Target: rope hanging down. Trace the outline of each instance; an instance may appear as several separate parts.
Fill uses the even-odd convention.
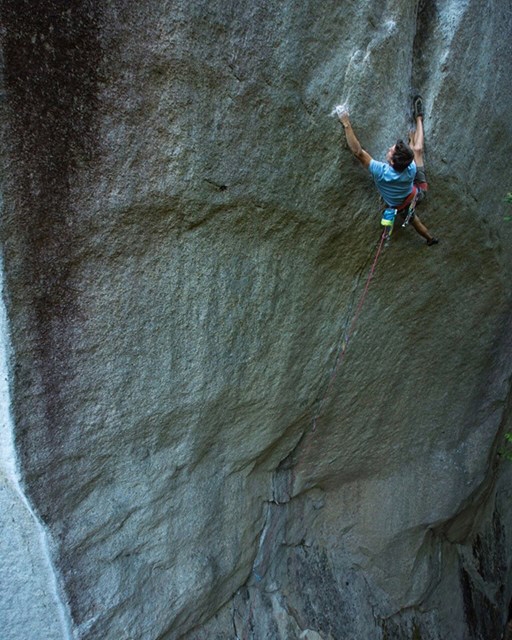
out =
[[[385,241],[389,236],[389,232],[386,227],[382,233],[373,262],[362,293],[352,320],[350,324],[349,328],[346,332],[339,349],[336,358],[329,380],[324,393],[318,404],[318,408],[313,419],[312,430],[315,431],[318,421],[322,414],[325,403],[328,398],[336,377],[339,368],[343,360],[357,322],[361,313],[362,308],[368,292],[369,286],[374,274],[378,259],[381,253]]]
[[[318,404],[318,410],[314,416],[311,431],[315,431],[318,421],[322,414],[325,403],[328,398],[331,391],[339,368],[343,360],[356,325],[362,310],[372,278],[373,278],[377,263],[383,248],[385,240],[390,236],[389,228],[385,227],[379,240],[375,256],[368,275],[365,285],[349,327],[344,336],[340,347],[337,353],[335,362],[327,385],[324,393]],[[249,611],[241,630],[241,637],[237,635],[235,636],[241,640],[248,640],[250,634],[252,630],[252,626],[254,611],[254,603],[250,599]],[[292,477],[291,482],[293,488],[295,478],[295,469],[292,469]],[[202,630],[195,638],[202,638]],[[307,438],[307,431],[303,437]]]

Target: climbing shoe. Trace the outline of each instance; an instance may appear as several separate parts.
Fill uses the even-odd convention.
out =
[[[433,237],[425,243],[429,246],[435,245],[439,243],[439,241],[437,238]]]
[[[415,121],[419,116],[423,117],[423,101],[421,96],[420,95],[416,95],[413,99],[413,115]]]

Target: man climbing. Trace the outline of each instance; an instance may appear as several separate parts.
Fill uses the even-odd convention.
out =
[[[415,213],[415,205],[424,198],[428,188],[424,165],[423,150],[424,140],[422,100],[420,96],[416,96],[413,101],[413,113],[416,124],[416,130],[409,135],[409,145],[400,139],[388,150],[385,163],[374,160],[361,146],[351,126],[348,110],[342,107],[337,108],[338,117],[344,128],[347,142],[350,149],[354,155],[372,175],[377,188],[387,206],[382,223],[392,226],[394,222],[395,211],[412,224],[415,229],[427,242],[428,247],[439,243],[438,239],[433,236]]]

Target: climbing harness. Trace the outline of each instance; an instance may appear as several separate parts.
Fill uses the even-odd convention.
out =
[[[402,204],[395,208],[391,207],[388,207],[383,211],[381,219],[381,225],[388,229],[387,234],[387,239],[391,236],[394,226],[396,215],[398,213],[407,212],[401,227],[406,227],[414,216],[419,194],[418,188],[414,185],[412,190]]]
[[[401,227],[406,227],[415,214],[415,210],[419,195],[420,192],[416,185],[413,185],[411,192],[403,202],[398,207],[386,207],[382,214],[381,221],[381,225],[388,228],[387,239],[391,236],[394,226],[396,215],[398,213],[404,214],[406,212],[404,221]]]

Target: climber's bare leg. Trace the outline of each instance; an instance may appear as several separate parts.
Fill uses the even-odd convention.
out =
[[[423,237],[428,241],[432,241],[433,237],[429,231],[416,214],[412,217],[411,223],[416,231]]]
[[[414,154],[414,161],[418,167],[424,167],[424,159],[423,155],[424,147],[424,138],[423,117],[419,115],[416,119],[416,131],[409,133],[409,143],[412,150]]]

